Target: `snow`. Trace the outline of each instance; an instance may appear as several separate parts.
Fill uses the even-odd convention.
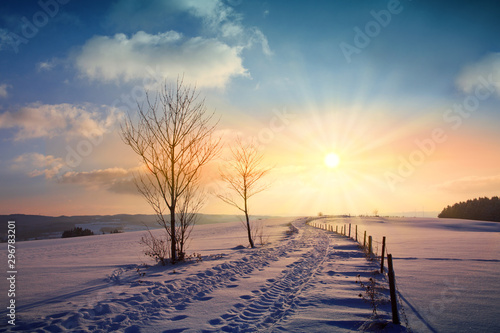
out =
[[[352,239],[306,225],[306,219],[277,218],[262,220],[269,243],[254,249],[247,248],[246,233],[239,222],[207,224],[194,227],[188,253],[195,254],[189,262],[173,266],[157,266],[143,255],[139,240],[144,231],[73,238],[18,242],[16,255],[18,271],[16,285],[16,327],[7,326],[6,311],[1,311],[0,331],[58,332],[63,331],[86,332],[102,331],[135,332],[243,332],[262,331],[285,332],[326,332],[376,331],[385,325],[384,332],[404,332],[404,327],[392,325],[386,276],[374,273],[380,264],[367,260]],[[342,226],[351,223],[353,238],[356,224],[360,238],[365,230],[373,237],[375,250],[379,253],[382,236],[387,236],[387,252],[393,255],[403,325],[407,316],[409,328],[414,332],[500,332],[499,290],[500,286],[500,223],[479,221],[427,218],[324,218],[312,223]],[[380,317],[375,321],[369,304],[357,296],[364,291],[355,282],[358,273],[363,282],[375,277],[383,300],[378,309]],[[1,279],[0,289],[4,293],[8,288],[6,279]],[[297,232],[287,235],[291,221]],[[4,310],[8,300],[2,296],[0,305]],[[0,254],[6,259],[6,247],[2,247]]]
[[[408,316],[410,328],[418,332],[500,332],[500,311],[498,306],[500,299],[498,291],[500,287],[500,223],[492,222],[451,219],[423,218],[351,218],[347,219],[326,219],[321,222],[340,226],[351,223],[352,235],[357,224],[360,238],[365,230],[379,243],[385,235],[388,252],[393,255],[397,284],[403,300],[403,307]],[[377,243],[379,254],[382,248]]]
[[[130,332],[250,332],[257,331],[310,332],[371,330],[376,326],[386,326],[385,331],[392,332],[404,331],[404,327],[387,324],[390,319],[389,304],[385,302],[379,306],[379,321],[372,320],[370,305],[357,296],[363,291],[355,281],[358,273],[363,281],[373,276],[379,284],[382,297],[388,299],[387,281],[383,275],[373,273],[378,267],[378,263],[367,260],[353,240],[306,225],[306,219],[277,218],[263,221],[269,244],[253,249],[248,249],[244,230],[239,222],[201,225],[193,230],[189,253],[197,253],[189,262],[173,266],[144,265],[147,259],[141,253],[140,236],[145,232],[133,232],[66,239],[44,240],[17,243],[18,275],[16,300],[17,308],[16,326],[11,327],[2,321],[0,331],[79,332],[109,331]],[[291,221],[298,232],[287,235]],[[198,254],[202,255],[203,261],[196,260]],[[3,280],[0,289],[7,290]],[[7,313],[3,311],[1,316],[4,321]]]

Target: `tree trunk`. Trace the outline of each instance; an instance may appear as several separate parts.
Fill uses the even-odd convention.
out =
[[[247,202],[245,199],[245,212],[246,222],[248,237],[251,248],[255,248],[254,243],[252,239],[249,218],[247,206]]]
[[[171,222],[170,224],[171,228],[171,263],[174,264],[177,262],[176,247],[176,231],[175,210],[175,206],[171,206],[170,212]]]
[[[175,217],[177,199],[176,195],[175,168],[175,145],[171,152],[170,158],[171,168],[170,172],[171,174],[171,182],[172,182],[170,190],[171,202],[170,212],[171,218],[171,263],[174,264],[177,262],[176,248],[177,244],[176,235],[176,215]]]
[[[249,217],[247,213],[245,212],[246,217],[247,229],[248,236],[251,248],[255,248],[254,243],[251,236],[251,230],[250,226]]]

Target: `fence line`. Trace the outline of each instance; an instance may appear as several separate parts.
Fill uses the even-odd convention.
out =
[[[398,301],[396,295],[396,288],[395,275],[393,267],[392,255],[388,250],[386,242],[386,238],[384,235],[381,241],[374,240],[371,235],[367,235],[366,229],[363,234],[362,243],[361,242],[361,238],[358,238],[358,226],[356,223],[354,230],[355,230],[354,234],[351,234],[352,227],[351,223],[347,224],[345,223],[339,226],[330,224],[325,222],[319,223],[318,220],[312,220],[306,223],[313,227],[338,234],[353,240],[361,247],[367,256],[380,262],[380,273],[385,273],[384,262],[384,258],[387,257],[387,274],[389,282],[392,314],[393,323],[399,325],[400,323],[398,308]],[[378,255],[379,251],[379,245],[381,248],[380,255]]]

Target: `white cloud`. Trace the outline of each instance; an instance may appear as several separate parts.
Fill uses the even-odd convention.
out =
[[[51,179],[55,177],[65,165],[62,158],[57,158],[51,155],[45,155],[38,153],[26,153],[21,155],[14,159],[12,167],[18,170],[24,170],[31,177],[43,176],[48,179]]]
[[[122,178],[128,175],[129,171],[123,168],[110,168],[106,169],[101,169],[95,170],[88,172],[77,172],[73,171],[67,172],[61,177],[61,183],[86,184],[106,184],[112,182],[116,179]]]
[[[0,98],[7,98],[8,96],[7,88],[11,88],[11,86],[7,84],[1,84],[0,87]]]
[[[44,61],[37,63],[37,71],[40,72],[46,71],[50,71],[60,62],[57,58],[53,58],[50,60]]]
[[[255,44],[261,44],[262,50],[262,51],[265,55],[270,56],[273,54],[269,46],[268,41],[264,34],[259,29],[255,28],[254,28],[250,30],[251,32],[250,37],[249,35],[247,47],[249,48],[253,46]]]
[[[32,104],[12,112],[8,111],[0,115],[0,129],[5,128],[13,128],[17,129],[14,138],[16,140],[21,140],[44,137],[49,138],[59,136],[91,138],[101,136],[115,125],[120,118],[121,114],[109,107],[97,107],[89,105],[83,105],[60,104],[54,105]]]
[[[115,167],[115,168],[100,169],[87,172],[78,172],[70,171],[63,174],[59,181],[65,184],[74,184],[81,185],[90,189],[103,189],[114,193],[131,194],[139,194],[139,193],[134,182],[134,174],[140,171],[141,168],[135,168],[127,169]]]
[[[69,184],[78,185],[91,190],[101,189],[116,193],[129,194],[138,194],[134,179],[134,174],[144,171],[142,167],[138,167],[126,169],[117,167],[114,168],[100,169],[89,171],[66,171],[67,167],[63,159],[50,155],[45,155],[38,153],[26,153],[17,157],[12,161],[11,166],[14,169],[25,173],[30,177],[37,177],[41,176],[46,179],[55,181],[61,184]]]
[[[182,74],[187,82],[206,87],[224,87],[231,77],[248,75],[242,64],[239,47],[231,47],[215,39],[205,39],[200,37],[190,38],[183,38],[181,34],[173,31],[153,35],[140,31],[128,38],[125,34],[117,34],[113,37],[97,36],[86,42],[76,60],[77,67],[82,74],[93,80],[114,81],[122,81],[127,82],[132,80],[149,78],[151,75],[147,68],[155,67],[155,77],[174,78]]]
[[[171,16],[175,16],[181,13],[188,13],[192,16],[203,20],[204,26],[215,28],[222,22],[231,19],[233,20],[239,18],[232,8],[228,6],[221,0],[151,0],[146,2],[141,0],[119,0],[112,4],[108,20],[110,24],[122,30],[132,31],[137,30],[152,30],[163,25],[164,20],[176,20]]]
[[[500,175],[494,175],[492,176],[485,176],[481,177],[477,176],[471,176],[458,179],[439,184],[434,187],[441,190],[452,192],[469,193],[485,192],[496,191],[500,188]]]
[[[206,19],[210,24],[218,25],[219,24],[233,14],[232,8],[224,5],[221,0],[178,0],[173,2],[182,10],[188,11],[195,16]]]
[[[485,87],[485,85],[489,85],[493,89],[500,95],[500,53],[491,53],[486,56],[477,62],[464,67],[458,76],[456,83],[460,89],[469,94],[475,92],[476,87]]]
[[[135,32],[131,35],[117,34],[113,36],[96,36],[86,42],[76,60],[76,65],[81,74],[91,79],[112,82],[128,81],[148,78],[149,68],[156,68],[155,78],[163,80],[167,77],[174,78],[180,75],[188,82],[203,87],[225,87],[230,79],[237,76],[250,76],[243,66],[241,53],[247,49],[261,44],[264,55],[272,55],[267,38],[261,30],[255,27],[246,27],[243,23],[243,16],[223,0],[153,0],[146,3],[139,0],[119,0],[110,7],[109,23],[122,31]],[[190,24],[189,38],[176,31],[170,31],[151,35],[142,31],[165,31],[165,25],[172,29],[181,29],[184,24]],[[180,15],[189,17],[181,23],[175,20]],[[200,31],[192,33],[196,29]]]
[[[250,48],[255,44],[261,44],[263,53],[268,56],[273,55],[269,46],[267,38],[261,30],[255,27],[246,27],[242,24],[243,19],[242,15],[238,14],[233,8],[226,5],[220,0],[213,0],[209,1],[203,0],[178,0],[180,8],[203,20],[206,26],[223,39],[227,39],[244,48]]]

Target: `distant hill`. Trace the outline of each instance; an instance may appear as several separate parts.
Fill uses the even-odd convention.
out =
[[[456,203],[452,206],[448,206],[437,216],[440,218],[457,218],[475,220],[491,221],[500,222],[500,200],[497,196],[490,198],[485,197],[472,199],[462,202]]]
[[[16,221],[16,240],[19,241],[39,239],[60,238],[63,232],[78,227],[87,228],[91,230],[96,234],[109,233],[114,230],[125,232],[130,231],[145,230],[146,226],[150,228],[158,228],[156,221],[156,215],[139,214],[135,215],[122,214],[112,215],[95,215],[73,216],[58,216],[58,217],[38,215],[13,214],[9,215],[0,215],[0,219],[2,225],[8,221]],[[198,224],[223,223],[238,220],[239,216],[229,215],[219,215],[199,214],[198,220]],[[5,241],[7,237],[7,228],[3,227],[0,231],[0,240]],[[255,216],[252,218],[265,218],[268,216]]]

